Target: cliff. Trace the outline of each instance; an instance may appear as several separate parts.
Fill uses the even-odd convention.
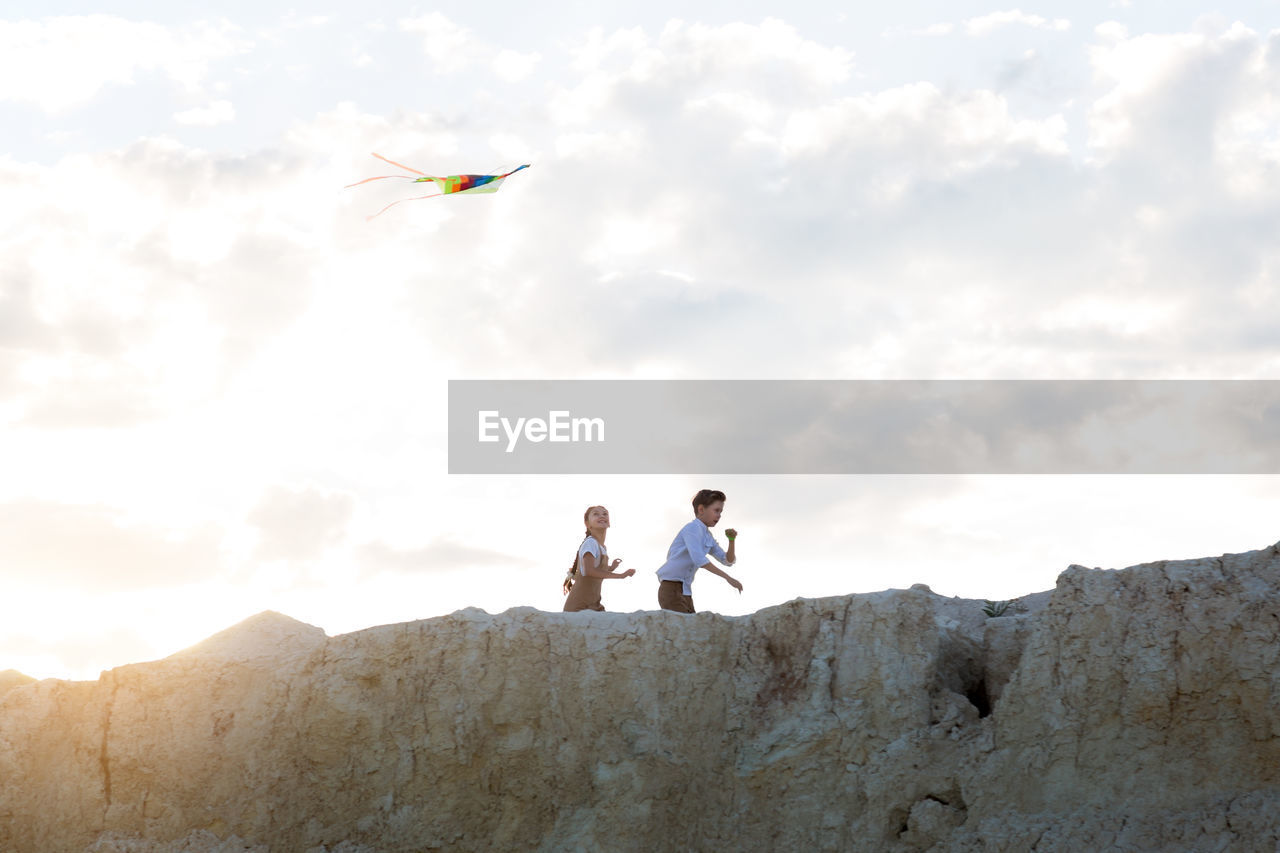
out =
[[[1280,546],[1212,559],[1155,562],[1115,572],[1069,567],[1051,591],[1019,601],[1006,616],[989,618],[979,602],[939,597],[924,587],[785,604],[739,618],[657,612],[561,614],[519,609],[492,616],[476,610],[334,637],[278,614],[264,613],[169,659],[108,670],[96,683],[0,679],[0,849],[14,853],[208,851],[342,852],[446,850],[847,850],[888,851],[1275,850],[1280,835],[1280,554]]]

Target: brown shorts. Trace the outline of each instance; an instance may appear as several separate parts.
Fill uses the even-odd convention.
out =
[[[659,583],[658,602],[661,609],[684,613],[696,613],[692,597],[683,594],[683,584],[678,581],[670,581],[664,580]]]

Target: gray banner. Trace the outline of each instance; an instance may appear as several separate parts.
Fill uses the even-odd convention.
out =
[[[453,380],[449,382],[449,473],[455,474],[1280,474],[1280,381],[1260,380]]]

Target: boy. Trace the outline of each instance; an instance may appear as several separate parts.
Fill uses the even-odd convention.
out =
[[[703,489],[696,494],[692,501],[695,517],[679,531],[669,549],[667,561],[657,572],[660,582],[658,601],[662,609],[685,613],[695,613],[691,592],[691,584],[697,569],[702,568],[722,577],[741,593],[743,587],[741,583],[709,561],[708,555],[731,567],[736,561],[735,549],[736,529],[725,529],[729,544],[727,553],[721,549],[709,529],[717,524],[722,514],[726,498],[722,491]]]

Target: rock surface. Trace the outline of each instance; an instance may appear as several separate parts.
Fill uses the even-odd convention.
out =
[[[878,851],[1280,850],[1280,549],[1199,560],[1163,561],[1111,572],[1070,566],[1052,592],[1018,601],[1005,617],[987,618],[980,602],[939,597],[925,588],[786,603],[742,618],[657,612],[564,614],[518,609],[494,616],[476,610],[334,637],[278,614],[264,613],[168,659],[109,670],[96,682],[34,681],[0,674],[0,850],[16,853],[358,853],[437,850],[652,851],[700,849]]]
[[[34,683],[35,679],[31,677],[11,669],[0,672],[0,697],[14,687],[23,686],[27,684]]]

